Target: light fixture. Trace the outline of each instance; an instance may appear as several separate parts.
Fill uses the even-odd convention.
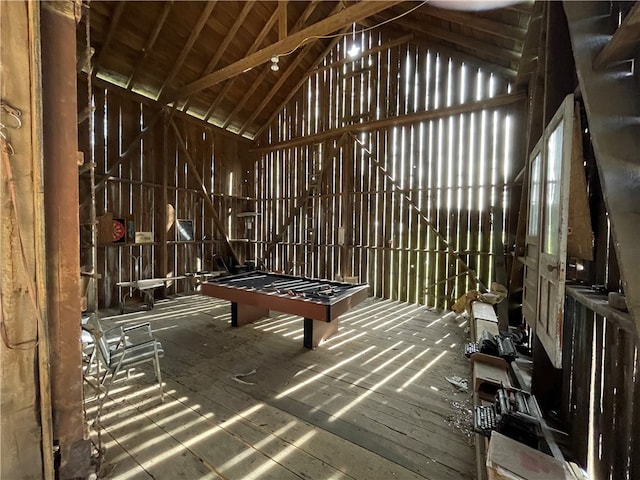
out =
[[[271,61],[272,63],[270,67],[272,71],[278,71],[279,69],[279,64],[278,66],[279,61],[279,57],[276,55],[274,55],[271,57]]]
[[[360,48],[357,45],[353,44],[347,53],[350,58],[354,58],[358,56],[360,52]]]
[[[519,3],[522,0],[430,0],[429,4],[439,8],[455,10],[474,11],[478,11],[502,8]]]

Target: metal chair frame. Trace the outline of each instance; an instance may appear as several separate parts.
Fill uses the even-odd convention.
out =
[[[96,375],[100,386],[104,387],[104,392],[101,397],[98,391],[98,408],[94,422],[98,424],[104,402],[108,396],[110,388],[119,372],[126,368],[128,376],[129,368],[147,362],[153,362],[157,381],[160,389],[161,401],[164,401],[164,395],[159,358],[164,355],[161,343],[153,337],[150,325],[148,322],[131,326],[118,326],[104,332],[101,327],[100,322],[96,319],[93,326],[88,325],[83,328],[92,335],[94,342],[94,353],[97,353],[97,371]],[[108,340],[106,333],[118,330],[119,334],[114,340]],[[105,369],[101,377],[100,363],[102,363]]]

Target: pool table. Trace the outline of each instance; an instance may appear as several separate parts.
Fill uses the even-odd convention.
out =
[[[267,316],[270,310],[296,315],[304,316],[304,326],[303,345],[308,348],[314,348],[338,331],[338,317],[368,297],[368,284],[354,284],[259,271],[253,271],[237,275],[214,278],[202,284],[202,294],[231,301],[232,326],[237,327],[251,323],[262,317]]]

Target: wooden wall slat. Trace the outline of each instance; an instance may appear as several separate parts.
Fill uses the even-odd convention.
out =
[[[504,198],[508,198],[513,169],[503,167],[501,162],[510,161],[501,146],[504,142],[504,122],[509,108],[491,108],[484,111],[456,115],[399,127],[390,127],[357,136],[386,171],[380,171],[352,140],[342,147],[319,197],[312,198],[313,208],[293,222],[267,262],[276,269],[287,269],[291,263],[311,264],[314,276],[331,277],[349,271],[370,283],[372,295],[445,307],[464,291],[478,287],[465,272],[465,264],[479,272],[482,283],[488,286],[493,279],[490,207],[505,209]],[[312,135],[369,119],[379,119],[475,101],[508,92],[508,83],[446,55],[405,44],[360,57],[339,67],[325,68],[312,77],[265,132],[272,142],[290,140],[293,135]],[[275,233],[273,225],[281,225],[293,205],[289,198],[304,193],[300,172],[311,169],[313,144],[263,154],[260,170],[267,173],[255,195],[266,199],[258,237],[260,245],[268,245]],[[324,62],[326,66],[341,59],[350,45],[350,39],[339,43]],[[372,48],[384,41],[380,34],[360,33],[354,41]],[[415,211],[415,205],[447,241],[443,242]],[[347,224],[345,240],[353,243],[353,248],[338,245],[338,234]],[[312,239],[303,225],[310,222],[315,224],[316,236]],[[399,187],[397,192],[386,175],[394,179]],[[309,118],[317,113],[321,118]]]
[[[98,217],[109,212],[115,217],[133,221],[135,231],[154,231],[155,241],[150,244],[136,244],[133,238],[127,237],[124,243],[101,243],[98,247],[97,268],[102,277],[99,281],[99,306],[117,306],[120,300],[120,292],[115,283],[134,279],[136,274],[143,279],[170,274],[179,276],[197,269],[215,269],[213,255],[223,255],[228,265],[228,253],[200,197],[201,186],[189,172],[184,158],[180,153],[172,135],[165,135],[163,122],[159,122],[112,174],[103,188],[97,191],[96,210]],[[175,121],[183,132],[199,172],[212,192],[214,204],[218,207],[231,208],[233,213],[224,210],[236,234],[246,235],[245,223],[237,221],[237,211],[251,211],[256,207],[248,195],[254,192],[251,156],[245,146],[241,147],[227,136],[219,136],[192,122]],[[98,181],[104,178],[104,173],[119,161],[120,156],[141,131],[141,121],[144,128],[159,114],[157,109],[130,98],[125,98],[114,91],[94,88],[94,146],[93,157],[96,164],[96,177]],[[169,179],[168,191],[169,201],[175,217],[195,220],[195,242],[177,242],[173,225],[167,234],[168,245],[160,244],[165,226],[162,187],[165,160]],[[184,279],[168,284],[167,290],[157,294],[171,294],[189,290],[192,284]],[[234,195],[228,195],[228,173],[234,172]],[[241,243],[247,248],[241,252],[243,260],[254,247],[249,243]],[[135,257],[141,258],[142,270],[137,273]],[[87,199],[89,189],[81,194],[81,203]],[[220,158],[220,166],[216,162],[216,155]]]

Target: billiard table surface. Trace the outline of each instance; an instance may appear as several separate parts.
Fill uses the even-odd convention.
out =
[[[308,339],[304,342],[306,347],[314,347],[337,330],[338,317],[368,297],[368,284],[353,284],[321,279],[309,278],[269,272],[253,271],[241,274],[216,278],[202,283],[202,294],[209,296],[224,299],[232,302],[232,326],[236,327],[250,323],[268,314],[270,310],[301,316],[305,318],[305,329]],[[318,322],[333,323],[329,330],[314,324]]]

